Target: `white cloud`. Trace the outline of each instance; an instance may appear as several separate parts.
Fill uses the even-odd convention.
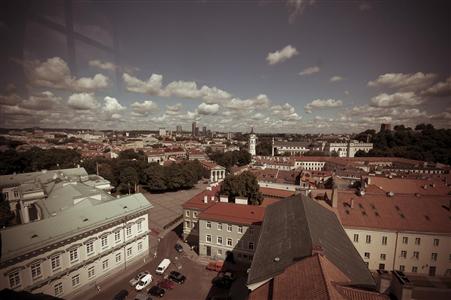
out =
[[[37,110],[48,110],[52,108],[56,105],[60,103],[62,99],[51,92],[49,91],[45,91],[37,95],[33,95],[28,98],[30,99],[23,100],[20,105],[20,106],[28,109]]]
[[[114,71],[116,69],[116,65],[110,62],[105,62],[98,60],[90,60],[89,63],[90,66],[100,68],[98,69]]]
[[[414,92],[397,92],[399,93],[389,94],[383,93],[376,96],[371,99],[371,105],[377,107],[387,107],[408,106],[420,105],[423,101],[420,97],[416,96]]]
[[[273,65],[286,61],[286,60],[291,58],[294,56],[299,54],[296,48],[292,47],[291,45],[287,45],[287,46],[280,50],[273,52],[268,53],[266,60],[268,61],[269,65]]]
[[[216,114],[219,110],[219,105],[217,104],[211,104],[201,103],[198,107],[198,113],[202,115],[211,115]]]
[[[45,62],[36,61],[26,64],[26,71],[31,84],[37,86],[81,92],[87,92],[105,88],[108,86],[109,78],[101,74],[97,74],[93,77],[83,77],[78,79],[72,76],[69,68],[66,62],[62,59],[58,57],[48,58]]]
[[[436,97],[450,97],[451,95],[451,76],[450,76],[443,82],[439,82],[433,85],[424,91],[424,95]]]
[[[384,87],[400,89],[402,91],[413,91],[420,90],[428,86],[430,86],[436,77],[436,75],[431,73],[426,73],[418,72],[416,73],[410,73],[406,74],[402,73],[387,73],[379,76],[376,80],[368,82],[368,86],[373,87]]]
[[[335,82],[342,81],[344,78],[340,76],[334,76],[330,78],[330,82]]]
[[[181,103],[177,103],[177,104],[170,106],[172,105],[167,105],[166,110],[166,114],[171,115],[178,115],[183,106],[182,105]]]
[[[11,94],[4,95],[0,95],[0,103],[1,105],[5,105],[14,106],[18,104],[22,99],[18,94],[14,93],[9,93]]]
[[[295,121],[296,120],[300,120],[302,117],[297,114],[294,107],[290,104],[288,103],[284,103],[286,104],[273,106],[269,109],[271,110],[273,115],[279,116],[280,119],[285,120]]]
[[[125,107],[119,103],[117,99],[112,97],[106,96],[104,99],[104,105],[102,109],[103,111],[107,113],[114,114],[126,109],[126,107]]]
[[[150,113],[152,113],[158,111],[158,105],[152,101],[150,100],[146,100],[142,102],[134,102],[131,106],[132,109],[135,116],[144,116]]]
[[[133,92],[148,94],[153,95],[158,95],[161,93],[162,81],[163,78],[162,75],[156,74],[152,74],[146,82],[139,79],[128,74],[129,73],[123,73],[123,79],[126,85],[127,90]]]
[[[307,113],[311,113],[313,109],[322,109],[335,108],[343,106],[343,102],[341,100],[331,99],[316,99],[311,102],[307,104],[304,108]]]
[[[95,99],[94,94],[90,93],[75,93],[77,94],[72,94],[69,98],[68,102],[68,106],[76,110],[87,110],[96,109],[98,106],[97,100]]]
[[[306,75],[310,75],[316,73],[318,73],[320,70],[321,69],[317,66],[312,66],[314,67],[309,67],[302,70],[302,71],[298,74],[302,76]]]
[[[215,87],[210,87],[203,85],[200,91],[202,96],[202,99],[207,103],[216,103],[226,101],[232,98],[231,94]]]
[[[200,90],[198,90],[196,82],[192,81],[173,81],[166,86],[165,90],[161,92],[162,95],[169,96],[174,96],[182,98],[197,99],[201,98],[201,94]]]
[[[258,97],[243,100],[238,98],[234,98],[228,102],[225,103],[224,106],[230,109],[238,110],[247,109],[263,109],[268,107],[271,101],[270,100],[265,94],[261,94],[257,96]]]

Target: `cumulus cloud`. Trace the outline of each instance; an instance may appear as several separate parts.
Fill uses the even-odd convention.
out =
[[[110,114],[114,114],[124,110],[126,109],[126,107],[120,104],[117,99],[112,97],[106,96],[104,99],[104,104],[102,108],[103,111]]]
[[[344,78],[340,76],[334,76],[330,78],[330,82],[335,82],[342,81]]]
[[[37,110],[50,110],[56,105],[60,103],[62,99],[51,92],[49,91],[45,91],[37,95],[33,95],[28,98],[30,99],[23,100],[20,105],[20,106],[28,109]]]
[[[71,95],[68,100],[68,106],[76,110],[88,110],[95,109],[98,107],[98,103],[93,93],[77,93]]]
[[[97,74],[93,77],[83,77],[78,79],[70,74],[71,72],[66,62],[62,59],[58,57],[52,57],[43,62],[37,61],[26,63],[26,72],[31,84],[36,86],[59,89],[65,89],[70,91],[85,92],[106,88],[108,85],[109,78],[101,74]]]
[[[446,79],[446,81],[440,82],[437,83],[426,89],[423,94],[427,96],[438,97],[451,97],[451,76]]]
[[[183,107],[181,103],[178,103],[174,105],[167,105],[166,110],[166,114],[171,115],[178,115]]]
[[[202,115],[211,115],[216,114],[219,110],[219,105],[217,104],[211,104],[201,103],[198,107],[198,113]]]
[[[269,109],[272,111],[272,114],[280,117],[280,119],[289,120],[293,121],[294,120],[299,120],[302,118],[296,112],[294,107],[290,104],[288,103],[284,103],[286,104],[273,106]]]
[[[158,105],[152,101],[150,100],[146,100],[142,102],[134,102],[131,106],[131,107],[133,111],[133,115],[140,116],[144,116],[154,112],[158,111]]]
[[[299,54],[299,53],[296,48],[292,47],[291,45],[287,45],[287,46],[280,50],[273,52],[268,53],[266,59],[269,64],[270,65],[274,65],[285,61]]]
[[[0,104],[5,105],[14,106],[18,104],[22,99],[18,94],[14,93],[10,93],[5,95],[0,95]]]
[[[307,104],[304,108],[307,113],[311,113],[313,110],[318,109],[322,109],[335,108],[343,106],[343,102],[341,100],[331,99],[316,99],[311,102]]]
[[[430,86],[435,79],[436,75],[432,73],[426,73],[419,72],[415,73],[410,73],[406,74],[402,73],[388,73],[381,75],[375,80],[368,82],[368,86],[373,87],[381,87],[394,88],[398,89],[402,91],[415,91],[423,89],[428,86]]]
[[[376,96],[371,99],[371,105],[377,107],[386,107],[409,106],[413,106],[421,104],[424,101],[413,92],[397,92],[399,93],[389,94],[383,93]]]
[[[116,69],[116,65],[110,62],[105,62],[98,60],[90,60],[89,63],[90,66],[98,68],[104,70],[108,70],[113,71]]]
[[[238,98],[234,98],[228,102],[224,104],[225,107],[231,109],[237,110],[248,109],[260,109],[267,108],[271,102],[269,98],[264,94],[261,94],[257,96],[258,97],[243,100]]]
[[[306,75],[310,75],[316,73],[318,73],[320,70],[321,69],[317,66],[312,66],[314,67],[309,67],[302,70],[302,71],[298,74],[302,76]]]
[[[163,77],[159,74],[152,74],[147,81],[143,81],[124,72],[123,79],[125,84],[128,91],[147,94],[154,95],[158,95],[161,93],[162,81]]]

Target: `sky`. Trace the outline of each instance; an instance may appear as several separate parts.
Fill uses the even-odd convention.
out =
[[[161,127],[174,130],[177,124],[190,132],[192,121],[211,130],[224,132],[233,131],[271,133],[350,133],[379,128],[381,123],[412,125],[429,122],[440,128],[451,128],[451,2],[446,0],[416,1],[327,1],[313,0],[263,1],[56,1],[3,1],[0,5],[0,66],[0,127],[17,128],[37,126],[47,128],[129,129],[155,130]]]

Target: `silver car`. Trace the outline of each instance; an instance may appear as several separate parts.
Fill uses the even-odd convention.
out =
[[[148,271],[143,271],[138,274],[133,278],[129,281],[129,282],[132,287],[135,287],[142,278],[151,273]]]

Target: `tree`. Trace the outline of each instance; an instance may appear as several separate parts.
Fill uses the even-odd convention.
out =
[[[229,202],[234,202],[236,197],[246,197],[251,205],[257,205],[261,204],[262,199],[262,195],[259,191],[259,187],[257,179],[253,173],[246,171],[238,175],[230,175],[225,178],[221,187],[220,193],[223,194],[228,195]]]
[[[123,192],[128,190],[129,195],[132,189],[135,193],[137,189],[138,179],[138,174],[136,170],[132,167],[127,167],[123,169],[120,172],[119,181],[120,179],[119,190]]]

